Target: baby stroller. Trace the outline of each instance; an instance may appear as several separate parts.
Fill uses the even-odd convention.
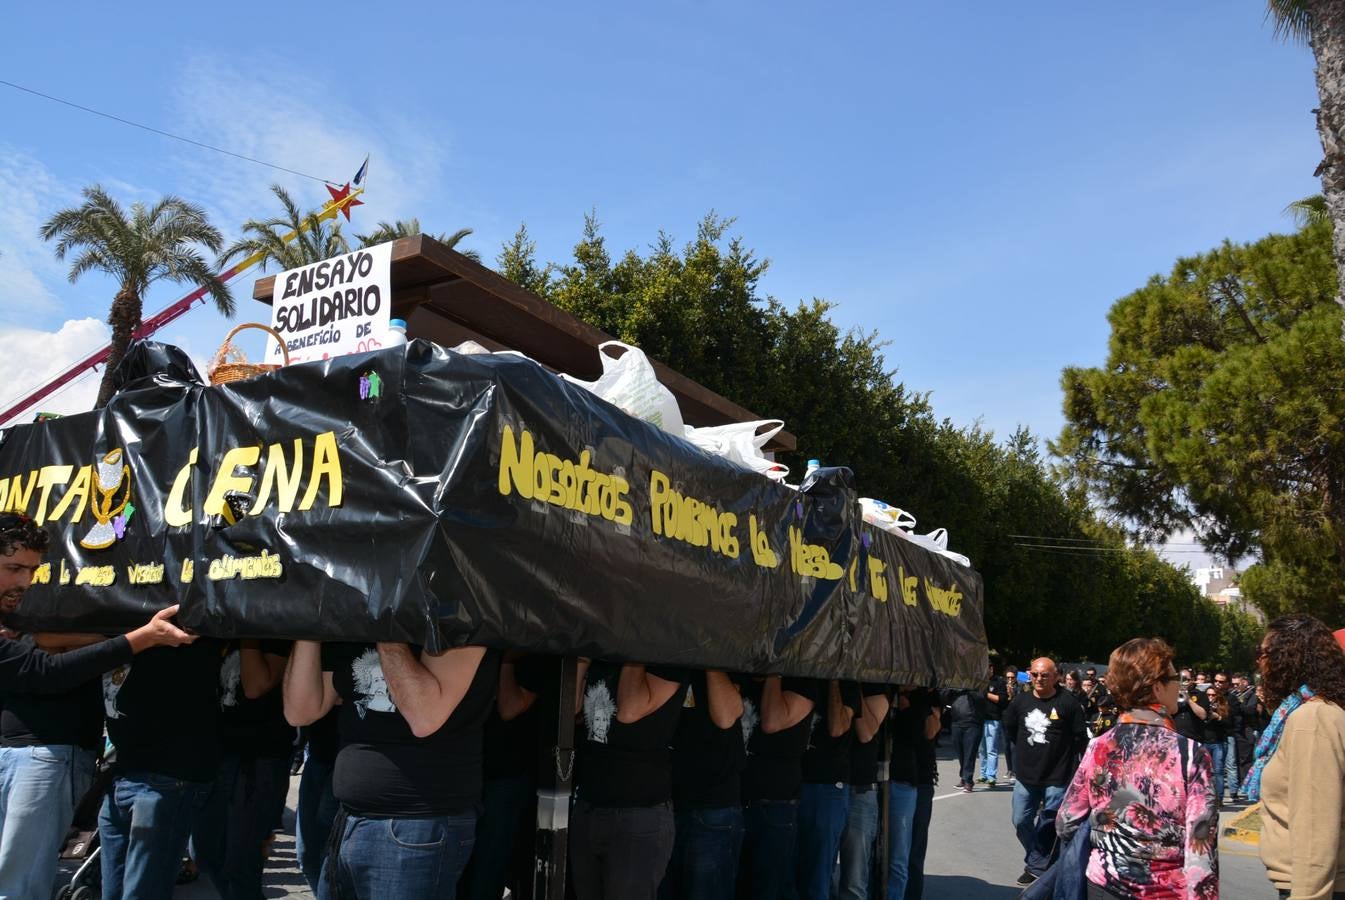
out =
[[[98,818],[103,799],[114,780],[113,766],[115,762],[115,752],[110,752],[106,757],[98,761],[92,785],[76,808],[71,830],[60,855],[62,861],[76,868],[69,881],[56,894],[57,900],[95,900],[101,896],[101,875],[99,845]]]

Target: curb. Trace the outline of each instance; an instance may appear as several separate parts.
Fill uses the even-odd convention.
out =
[[[1260,835],[1260,830],[1251,830],[1241,827],[1243,822],[1260,812],[1261,807],[1258,803],[1250,806],[1235,816],[1229,824],[1221,829],[1222,836],[1229,839],[1250,844],[1259,845]]]

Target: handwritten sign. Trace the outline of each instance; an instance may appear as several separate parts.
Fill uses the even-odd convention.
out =
[[[271,325],[284,339],[292,363],[326,359],[331,357],[380,349],[387,343],[391,303],[390,274],[391,241],[281,273],[276,279]],[[268,342],[266,362],[279,364],[284,362],[279,344],[273,339]]]

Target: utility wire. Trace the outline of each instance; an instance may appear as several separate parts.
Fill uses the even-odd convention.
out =
[[[1098,545],[1103,542],[1099,539],[1062,537],[1041,535],[1010,534],[1006,537],[1023,540],[1047,542],[1061,542],[1076,543],[1088,545]],[[1199,542],[1163,542],[1149,546],[1175,547],[1179,546],[1202,547],[1205,546]]]
[[[333,185],[342,183],[292,169],[169,132],[98,110],[15,83],[0,79],[0,84],[39,97],[129,126],[137,128],[201,148],[298,176]]]
[[[1127,553],[1149,550],[1156,553],[1161,551],[1153,547],[1084,547],[1064,545],[1032,544],[1014,543],[1013,546],[1025,549],[1080,554]],[[1196,554],[1204,554],[1208,551],[1193,549],[1185,549],[1183,550],[1160,550],[1165,553]]]

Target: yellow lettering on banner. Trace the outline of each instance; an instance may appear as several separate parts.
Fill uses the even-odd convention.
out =
[[[179,527],[189,525],[192,519],[192,510],[183,503],[190,478],[191,470],[198,460],[199,447],[193,447],[189,454],[187,463],[182,467],[175,478],[164,507],[163,516],[165,523],[171,527]]]
[[[51,513],[50,520],[55,521],[61,519],[69,509],[72,513],[71,521],[76,523],[81,520],[88,503],[93,467],[89,465],[81,468],[75,478],[74,482],[69,485]]]
[[[186,559],[182,562],[180,578],[180,582],[184,584],[192,582],[194,577],[194,561],[191,559]]]
[[[577,462],[544,452],[537,452],[534,439],[529,431],[522,429],[516,438],[512,426],[504,425],[501,434],[501,446],[497,485],[502,497],[515,493],[525,499],[534,500],[628,526],[633,523],[633,508],[628,499],[629,483],[623,476],[599,472],[590,467],[591,454],[588,450],[582,451]]]
[[[229,580],[240,576],[243,580],[278,579],[283,575],[283,568],[279,556],[263,551],[259,556],[235,557],[227,555],[211,561],[208,568],[207,576],[211,581]]]
[[[112,585],[115,581],[116,576],[115,567],[110,565],[102,566],[88,566],[79,568],[75,580],[75,585],[86,585],[104,587]]]
[[[61,585],[68,585],[71,583],[72,577],[71,573],[64,560],[61,560],[59,566],[59,574],[58,583]]]
[[[38,486],[41,490],[37,509],[34,518],[38,525],[42,525],[46,520],[46,513],[52,487],[57,484],[65,484],[69,479],[75,467],[68,465],[53,465],[42,467],[39,471]]]
[[[34,572],[31,583],[35,585],[44,585],[50,583],[51,577],[51,563],[42,563]]]
[[[129,582],[134,585],[162,584],[164,573],[164,565],[160,563],[152,564],[132,564],[127,566],[127,575]]]
[[[343,481],[338,448],[333,431],[327,431],[317,435],[315,439],[312,469],[309,475],[309,486],[299,507],[300,512],[312,509],[318,493],[319,487],[324,477],[327,481],[328,507],[340,507],[343,501]]]
[[[844,573],[842,566],[831,559],[825,546],[804,543],[801,531],[797,526],[790,525],[788,529],[790,548],[791,568],[798,575],[829,580],[840,580]]]
[[[870,592],[874,598],[881,602],[887,602],[889,598],[887,578],[887,563],[871,555],[868,558],[868,572]]]
[[[693,497],[687,496],[672,488],[670,480],[664,473],[654,470],[650,473],[650,503],[651,523],[654,533],[698,547],[710,547],[712,551],[729,559],[736,559],[740,554],[740,545],[736,534],[737,516],[730,512],[722,512],[712,505]]]
[[[296,437],[293,442],[294,450],[294,461],[292,467],[287,463],[282,444],[273,444],[268,447],[266,463],[256,501],[248,511],[248,515],[253,516],[260,514],[269,501],[273,488],[277,495],[277,508],[279,512],[287,513],[293,510],[301,482],[304,454],[302,439]]]
[[[759,529],[756,516],[753,512],[749,517],[749,542],[754,561],[758,566],[766,568],[777,568],[780,562],[779,557],[770,546],[766,532]]]
[[[39,474],[39,470],[33,470],[28,473],[27,487],[24,486],[24,477],[20,474],[16,474],[9,479],[4,502],[0,507],[0,511],[9,511],[27,514],[28,507],[33,491],[36,486]]]
[[[963,595],[955,586],[946,589],[937,587],[926,578],[924,584],[925,591],[934,609],[951,617],[959,617],[960,613]]]
[[[225,514],[225,495],[230,492],[240,492],[245,493],[251,489],[254,479],[251,475],[240,476],[234,473],[239,466],[254,466],[260,457],[260,445],[230,449],[224,456],[219,465],[218,471],[203,507],[203,513],[208,516]]]
[[[918,605],[918,592],[917,588],[919,579],[915,576],[906,577],[903,565],[897,567],[898,580],[905,605],[914,607]]]

